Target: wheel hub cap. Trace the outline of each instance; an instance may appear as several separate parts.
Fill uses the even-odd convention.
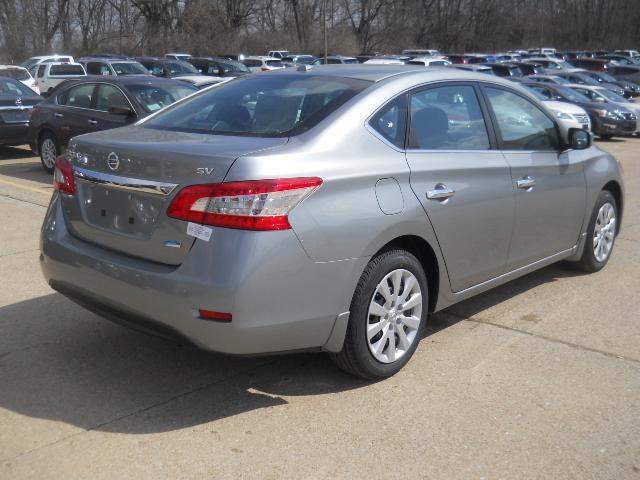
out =
[[[612,250],[616,231],[616,224],[615,209],[611,203],[605,203],[600,208],[597,215],[594,231],[593,242],[593,250],[595,258],[599,262],[604,262],[609,256]]]
[[[376,287],[370,303],[367,319],[367,337],[369,349],[375,359],[383,363],[390,363],[394,362],[403,356],[415,342],[422,316],[422,296],[420,286],[414,274],[404,269],[397,269],[386,275]]]

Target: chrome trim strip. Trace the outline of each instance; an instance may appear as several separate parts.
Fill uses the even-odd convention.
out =
[[[78,167],[74,167],[74,173],[77,178],[88,182],[102,185],[108,187],[141,193],[146,193],[166,196],[171,194],[178,185],[176,184],[137,179],[113,175],[99,172],[91,171]]]

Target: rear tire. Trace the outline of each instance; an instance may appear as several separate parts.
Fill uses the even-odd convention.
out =
[[[60,151],[59,143],[55,137],[51,132],[44,132],[40,137],[38,146],[42,165],[45,171],[51,174],[54,171],[56,159]]]
[[[329,354],[338,367],[351,374],[369,380],[388,378],[398,372],[409,360],[415,351],[421,337],[427,317],[428,303],[428,288],[427,279],[422,266],[416,257],[405,250],[393,249],[381,253],[372,259],[365,269],[357,285],[350,308],[350,317],[342,352]]]
[[[616,200],[609,191],[603,190],[600,193],[596,202],[589,222],[583,254],[577,265],[583,270],[590,273],[596,272],[602,269],[608,262],[613,251],[617,229],[618,213]]]

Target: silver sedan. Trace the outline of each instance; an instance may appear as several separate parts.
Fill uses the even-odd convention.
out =
[[[292,69],[249,76],[199,92],[129,127],[75,137],[65,155],[57,160],[54,181],[56,189],[42,229],[41,262],[45,278],[54,289],[109,319],[161,335],[182,338],[206,349],[235,355],[310,350],[328,351],[341,368],[364,378],[385,378],[399,371],[415,352],[429,314],[559,260],[572,260],[590,273],[605,267],[611,255],[623,212],[623,184],[617,160],[593,145],[588,131],[560,128],[553,114],[531,94],[509,81],[454,69],[427,69],[423,67],[345,65]]]

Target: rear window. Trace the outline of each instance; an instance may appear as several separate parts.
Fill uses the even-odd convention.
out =
[[[191,64],[183,61],[178,61],[174,62],[166,62],[165,65],[170,71],[172,75],[189,74],[199,74],[198,70]]]
[[[20,96],[35,96],[36,94],[29,88],[23,84],[18,81],[12,79],[6,78],[0,78],[0,96],[7,96],[11,97]]]
[[[60,65],[52,65],[49,72],[49,76],[55,76],[78,75],[85,75],[84,69],[81,65],[65,64]]]
[[[7,77],[12,78],[18,80],[29,80],[30,76],[27,71],[27,70],[15,68],[9,69],[0,69],[0,77]]]
[[[282,67],[284,66],[280,60],[265,60],[265,64],[268,66],[273,67]]]
[[[147,112],[154,112],[179,100],[197,91],[197,88],[185,83],[184,85],[167,84],[155,85],[151,84],[127,85],[126,87],[134,96]]]
[[[150,119],[144,123],[145,128],[225,135],[275,137],[292,136],[310,129],[331,113],[371,84],[367,81],[335,77],[315,77],[296,75],[277,75],[272,77],[268,76],[247,77],[205,92]]]

